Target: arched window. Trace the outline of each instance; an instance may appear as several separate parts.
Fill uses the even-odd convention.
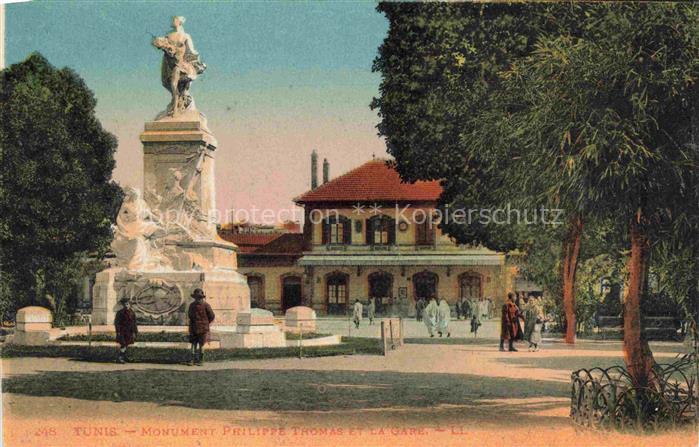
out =
[[[349,294],[348,288],[349,280],[349,275],[341,272],[334,272],[326,276],[326,285],[327,309],[329,314],[345,314],[347,310],[347,306]]]
[[[265,308],[265,298],[264,279],[264,275],[253,274],[251,275],[247,275],[247,282],[250,289],[250,293],[251,307],[261,308]]]
[[[377,215],[367,220],[367,243],[370,245],[391,245],[395,243],[395,220],[389,216],[383,215]]]
[[[329,216],[323,223],[323,227],[322,244],[351,244],[351,236],[352,232],[351,221],[349,218],[342,216]]]
[[[471,272],[466,272],[459,276],[460,294],[460,298],[471,299],[476,299],[482,297],[482,280],[481,275]]]

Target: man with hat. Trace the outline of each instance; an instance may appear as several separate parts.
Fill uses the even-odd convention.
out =
[[[191,358],[189,364],[191,365],[195,364],[199,366],[203,365],[203,346],[208,340],[210,327],[210,323],[214,321],[215,315],[210,305],[204,301],[205,295],[202,289],[196,288],[190,296],[195,300],[189,306],[188,310],[189,324],[189,335],[191,346]]]
[[[127,347],[135,342],[135,339],[138,334],[138,331],[135,312],[129,307],[130,301],[128,297],[123,297],[120,301],[123,307],[116,313],[114,322],[116,333],[116,340],[119,345],[119,352],[117,362],[121,364],[125,363],[127,359],[126,355]]]

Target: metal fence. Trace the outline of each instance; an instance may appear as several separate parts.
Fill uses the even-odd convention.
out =
[[[581,369],[572,373],[571,405],[570,414],[574,422],[580,425],[596,428],[611,428],[641,430],[654,430],[658,428],[688,423],[697,416],[697,354],[693,353],[680,356],[672,364],[655,364],[653,371],[652,386],[641,388],[633,386],[631,377],[625,368],[618,366],[604,368]]]

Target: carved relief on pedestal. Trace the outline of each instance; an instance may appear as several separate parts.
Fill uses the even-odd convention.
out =
[[[176,284],[172,281],[159,278],[148,278],[137,273],[122,271],[116,276],[114,285],[119,299],[126,297],[130,298],[134,310],[140,323],[153,324],[180,324],[184,320],[185,294],[180,288],[182,284]]]
[[[136,311],[150,316],[157,317],[167,315],[178,310],[182,304],[182,295],[176,286],[164,281],[160,284],[149,282],[145,287],[138,291],[132,300],[132,305]]]

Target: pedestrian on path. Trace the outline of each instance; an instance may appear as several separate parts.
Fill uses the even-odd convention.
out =
[[[529,318],[533,320],[530,324],[530,319],[525,319],[525,328],[531,325],[531,331],[528,337],[526,338],[529,343],[529,350],[535,352],[539,350],[539,345],[542,339],[542,334],[543,324],[545,320],[543,313],[543,309],[535,295],[529,298],[528,310]]]
[[[128,297],[123,297],[120,301],[122,308],[116,313],[114,322],[116,334],[116,340],[119,345],[119,350],[117,362],[121,364],[125,363],[127,360],[127,347],[135,343],[135,340],[138,334],[138,330],[135,313],[130,307],[130,301]]]
[[[368,314],[369,324],[373,326],[373,321],[374,323],[376,309],[375,304],[375,299],[372,297],[369,298],[368,309]]]
[[[460,307],[459,307],[461,315],[463,316],[465,320],[471,317],[472,311],[472,306],[471,301],[462,297],[460,303]]]
[[[417,302],[416,303],[416,320],[419,322],[423,320],[424,312],[426,305],[424,298],[419,298]]]
[[[501,326],[500,351],[505,351],[504,346],[504,341],[508,340],[508,350],[511,352],[517,352],[513,345],[515,339],[517,335],[518,326],[517,321],[519,317],[519,311],[514,302],[514,293],[509,292],[505,303],[503,304],[501,314]]]
[[[438,309],[438,305],[435,297],[431,297],[430,301],[424,309],[423,318],[424,323],[427,328],[430,337],[434,337],[434,331],[436,327],[437,321]]]
[[[359,328],[362,319],[363,307],[361,302],[357,299],[356,298],[353,308],[353,321],[357,329]]]
[[[528,299],[525,292],[522,292],[517,294],[514,302],[517,308],[520,312],[520,317],[516,318],[517,328],[517,333],[515,339],[517,341],[521,341],[525,340],[523,328],[520,319],[522,310]]]
[[[191,355],[189,365],[203,366],[204,354],[203,349],[209,338],[210,324],[214,321],[215,315],[210,305],[204,301],[205,295],[202,289],[196,288],[191,295],[194,300],[189,306],[188,310],[189,326],[189,337],[191,345]]]
[[[474,335],[474,337],[477,337],[477,333],[479,328],[482,324],[482,309],[485,305],[485,302],[482,297],[477,301],[475,301],[471,308],[472,312],[471,325],[471,331]]]
[[[441,338],[445,332],[447,334],[447,338],[450,337],[449,325],[451,317],[451,310],[449,304],[443,297],[440,301],[437,316],[437,332]]]

